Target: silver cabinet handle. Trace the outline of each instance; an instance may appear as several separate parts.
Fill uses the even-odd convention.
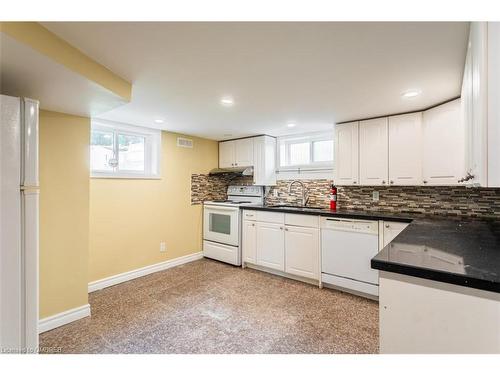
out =
[[[423,180],[423,183],[426,184],[429,182],[427,180]]]
[[[285,231],[288,231],[290,229],[286,228],[285,227]]]
[[[458,183],[460,183],[468,181],[475,178],[476,177],[469,172],[467,172],[466,176],[458,180]]]
[[[252,223],[252,226],[255,227],[255,223]]]
[[[386,184],[386,181],[384,180],[383,179],[382,184]]]
[[[283,230],[283,227],[280,227],[280,230]]]
[[[391,225],[387,224],[386,223],[385,228],[389,228],[390,226]]]
[[[390,184],[394,184],[394,181],[392,180],[391,179]]]
[[[357,182],[358,181],[353,181],[353,184],[356,184]]]

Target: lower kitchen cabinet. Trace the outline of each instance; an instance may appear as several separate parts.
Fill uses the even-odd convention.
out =
[[[285,229],[285,271],[291,274],[311,279],[319,279],[319,230],[320,229],[288,226]]]
[[[242,236],[243,262],[247,262],[255,264],[256,262],[256,225],[255,221],[244,220],[243,225]]]
[[[380,249],[386,246],[407,227],[410,223],[402,222],[380,221],[380,225],[383,225],[383,229],[378,233],[382,233],[382,236],[379,236],[380,243]]]
[[[289,214],[285,215],[263,211],[257,211],[245,210],[243,216],[249,218],[242,221],[242,248],[243,264],[259,266],[312,280],[320,280],[320,241],[318,216],[313,216]],[[261,215],[254,214],[255,212]]]
[[[256,222],[256,264],[273,269],[281,271],[285,271],[285,256],[284,225],[282,224],[260,222]]]

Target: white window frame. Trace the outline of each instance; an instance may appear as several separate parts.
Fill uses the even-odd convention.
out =
[[[112,171],[90,170],[90,174],[92,178],[112,178],[135,179],[157,179],[161,178],[160,173],[161,149],[161,130],[135,126],[98,119],[92,119],[91,126],[91,132],[95,130],[109,132],[113,132],[115,156],[117,160],[119,159],[118,150],[118,135],[125,135],[142,137],[145,139],[144,154],[144,171],[128,171],[119,170],[119,165]],[[92,167],[90,162],[90,169]]]
[[[332,178],[334,169],[334,164],[335,160],[330,161],[318,162],[312,161],[314,152],[313,145],[314,142],[319,141],[332,140],[334,143],[334,129],[330,131],[297,134],[278,137],[277,144],[277,178],[281,180],[286,179],[307,179],[328,178]],[[296,143],[310,143],[310,158],[311,162],[308,164],[285,166],[281,166],[281,146],[284,142],[285,145],[290,145]],[[287,146],[285,152],[289,155],[290,150]]]

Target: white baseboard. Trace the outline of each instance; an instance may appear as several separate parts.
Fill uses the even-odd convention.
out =
[[[88,285],[88,293],[92,292],[127,281],[153,273],[160,271],[203,258],[203,252],[198,252],[196,253],[187,255],[151,265],[102,279],[90,282]]]
[[[39,320],[38,327],[38,332],[40,333],[45,332],[80,319],[90,316],[91,312],[89,303],[88,304],[68,310],[62,312]]]

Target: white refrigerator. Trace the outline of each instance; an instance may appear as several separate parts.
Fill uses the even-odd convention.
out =
[[[39,240],[39,190],[38,167],[38,111],[39,104],[36,100],[0,95],[0,113],[1,117],[0,130],[0,346],[1,352],[35,352],[38,347],[38,262]]]

